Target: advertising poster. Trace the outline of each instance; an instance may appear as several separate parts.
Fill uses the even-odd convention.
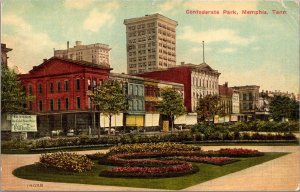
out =
[[[300,173],[299,144],[299,0],[294,0],[1,0],[1,191],[168,191],[295,191],[299,190]]]

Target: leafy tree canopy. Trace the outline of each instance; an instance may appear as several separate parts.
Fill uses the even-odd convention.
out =
[[[173,129],[174,117],[177,116],[183,115],[186,111],[185,106],[184,108],[183,100],[180,94],[176,90],[169,88],[165,89],[162,89],[161,93],[162,101],[159,102],[157,106],[158,111],[162,114],[166,115],[171,121],[172,125],[172,129]]]
[[[211,118],[213,118],[215,114],[216,115],[223,115],[224,113],[223,107],[220,104],[220,100],[219,96],[215,95],[206,95],[205,97],[201,97],[198,101],[198,104],[196,110],[199,122],[200,121],[206,121],[209,123]]]
[[[24,105],[28,99],[26,96],[26,93],[19,80],[17,75],[14,71],[3,66],[2,65],[1,74],[1,112],[4,113],[20,113],[25,111]]]
[[[116,115],[122,112],[126,109],[125,97],[125,93],[124,95],[123,92],[121,85],[118,81],[112,80],[105,80],[101,86],[97,87],[91,97],[97,110],[105,115],[109,117],[109,131],[111,128],[111,119],[112,115]],[[109,133],[110,135],[110,130]]]
[[[270,111],[274,120],[279,121],[283,119],[283,118],[287,118],[295,120],[298,120],[299,116],[299,103],[293,99],[290,98],[285,96],[275,96],[272,100],[270,104]]]

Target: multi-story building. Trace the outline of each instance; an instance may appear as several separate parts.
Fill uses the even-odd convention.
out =
[[[240,103],[239,97],[239,93],[235,91],[233,91],[232,96],[232,113],[235,114],[239,114],[240,112],[240,106],[239,101]]]
[[[124,20],[124,24],[126,25],[127,55],[127,70],[128,74],[134,74],[141,73],[158,69],[168,68],[176,65],[176,30],[177,22],[162,15],[158,14],[153,14],[151,15],[147,15],[143,17],[133,18]]]
[[[71,129],[78,133],[81,131],[86,131],[90,129],[95,130],[99,122],[99,114],[95,111],[89,94],[96,86],[101,84],[103,80],[107,79],[111,69],[106,65],[101,65],[83,61],[79,61],[57,57],[53,57],[34,67],[28,74],[23,74],[19,76],[21,81],[25,88],[27,96],[33,96],[33,100],[28,101],[27,106],[27,111],[37,115],[37,119],[38,131],[41,136],[49,135],[52,130],[62,130],[66,132]]]
[[[167,69],[159,70],[151,72],[147,72],[139,75],[139,76],[144,77],[160,80],[168,81],[178,83],[184,84],[184,103],[186,107],[188,112],[195,112],[198,102],[199,98],[209,94],[214,95],[218,95],[219,91],[218,83],[219,81],[219,77],[220,73],[216,70],[212,69],[208,64],[204,63],[198,65],[192,64],[185,64],[182,61],[181,65],[172,67]]]
[[[259,86],[253,85],[248,85],[244,86],[236,86],[231,88],[238,93],[239,93],[240,107],[240,113],[244,114],[243,115],[240,120],[244,120],[247,121],[255,118],[255,113],[256,113],[258,109],[259,99]]]
[[[6,45],[7,44],[2,44],[1,42],[1,65],[4,65],[2,66],[7,67],[7,60],[9,57],[7,55],[8,52],[13,50],[11,48],[7,48]]]
[[[233,107],[232,106],[232,101],[233,91],[232,89],[228,87],[228,82],[224,82],[226,83],[222,85],[219,85],[219,89],[220,103],[223,108],[222,108],[224,112],[225,115],[229,115],[232,114]]]
[[[122,122],[117,123],[117,124],[121,124],[126,126],[129,127],[143,127],[145,123],[144,121],[145,111],[144,90],[144,82],[143,78],[129,75],[125,74],[110,73],[110,79],[116,80],[120,82],[123,88],[123,91],[126,96],[127,109],[124,113],[124,118],[123,116]],[[128,128],[125,132],[130,131]]]
[[[108,66],[110,65],[109,56],[109,51],[111,50],[108,45],[100,43],[93,44],[87,45],[82,45],[82,41],[76,41],[75,44],[76,44],[73,48],[69,48],[69,42],[67,42],[67,49],[65,50],[54,50],[54,56],[57,57],[74,60],[80,61],[84,61],[100,65]]]

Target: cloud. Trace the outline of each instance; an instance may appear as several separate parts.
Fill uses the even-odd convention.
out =
[[[18,27],[20,31],[21,30],[29,31],[31,30],[31,26],[30,25],[26,23],[24,19],[14,14],[10,13],[6,14],[5,14],[2,20],[2,24],[5,25],[13,26],[14,27]]]
[[[178,39],[189,41],[191,42],[202,43],[203,39],[206,42],[210,43],[217,42],[226,42],[230,44],[239,45],[247,45],[253,42],[255,39],[254,37],[250,37],[248,38],[239,36],[236,31],[235,31],[231,29],[221,29],[211,30],[200,32],[195,31],[191,26],[185,26],[187,27],[183,27],[183,31],[180,35],[179,33]]]
[[[85,20],[83,25],[84,29],[94,32],[100,31],[98,30],[103,26],[109,25],[109,22],[111,25],[114,21],[114,18],[112,14],[107,12],[101,12],[96,9],[93,9],[89,14],[89,15],[86,20]]]
[[[163,13],[168,12],[174,13],[173,14],[179,10],[181,9],[178,9],[182,3],[184,1],[182,0],[168,0],[158,6],[159,8],[159,12]]]
[[[89,6],[92,2],[91,0],[65,0],[64,5],[66,8],[73,9],[79,9],[77,10],[83,9]]]
[[[260,86],[260,90],[276,90],[287,91],[291,92],[298,93],[299,87],[298,81],[299,75],[297,74],[291,74],[287,75],[287,74],[281,72],[283,67],[281,63],[271,62],[266,63],[262,63],[259,67],[254,68],[250,70],[239,70],[241,69],[236,70],[234,67],[230,68],[225,68],[222,70],[220,70],[222,74],[221,74],[219,83],[225,82],[229,82],[229,86],[257,85]]]
[[[99,31],[101,27],[105,26],[108,27],[112,25],[115,21],[115,15],[114,11],[116,11],[120,6],[118,2],[116,1],[111,1],[103,5],[102,6],[104,11],[100,11],[96,8],[92,9],[89,13],[88,17],[85,20],[83,24],[83,28],[86,30],[93,32],[95,32]]]
[[[15,34],[2,34],[2,42],[8,45],[6,46],[13,49],[11,52],[8,52],[9,59],[8,60],[8,65],[12,67],[17,66],[22,73],[31,69],[33,65],[37,65],[41,63],[43,58],[48,58],[53,56],[53,48],[61,47],[62,45],[55,42],[51,39],[47,33],[38,32],[33,30],[30,24],[28,23],[22,18],[12,13],[4,14],[3,21],[3,27],[9,26],[13,28]]]
[[[222,53],[233,53],[237,51],[237,49],[235,48],[226,48],[219,51]]]
[[[257,5],[259,1],[257,0],[240,1],[224,0],[223,1],[217,0],[206,1],[196,0],[187,1],[179,0],[168,0],[163,3],[159,5],[159,8],[160,12],[164,13],[169,12],[167,13],[174,14],[180,12],[182,12],[182,9],[191,10],[201,10],[212,11],[217,10],[221,13],[219,14],[220,15],[216,14],[209,15],[209,16],[222,18],[223,12],[223,10],[235,10],[240,13],[241,13],[242,10],[257,10]],[[230,17],[239,19],[240,18],[246,16],[242,14],[237,14],[239,15],[227,15]]]

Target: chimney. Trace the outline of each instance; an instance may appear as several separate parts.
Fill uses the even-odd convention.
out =
[[[224,86],[227,88],[228,86],[228,82],[225,82]]]
[[[69,41],[67,41],[67,49],[69,49]]]
[[[75,42],[76,46],[79,46],[83,43],[81,41],[77,41]]]
[[[186,62],[181,62],[181,65],[184,65],[185,63]]]

